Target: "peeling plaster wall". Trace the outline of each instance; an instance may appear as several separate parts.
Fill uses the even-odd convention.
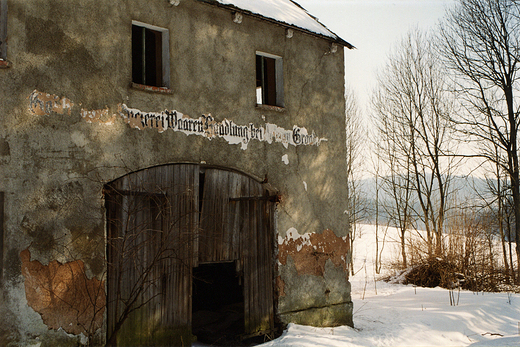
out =
[[[350,253],[350,246],[348,237],[338,237],[332,230],[326,230],[321,233],[307,233],[300,235],[296,229],[292,228],[287,231],[285,238],[279,236],[278,243],[278,260],[280,268],[280,273],[276,280],[277,289],[279,298],[278,305],[281,320],[286,323],[293,322],[307,324],[311,320],[313,325],[322,326],[352,325],[352,317],[344,314],[352,309],[350,293],[350,285],[348,281],[348,257]]]
[[[52,261],[48,265],[44,265],[38,261],[31,261],[31,255],[29,250],[23,250],[20,255],[22,263],[22,274],[25,279],[25,291],[28,305],[41,315],[45,325],[50,329],[62,329],[67,333],[76,335],[85,334],[90,330],[96,331],[102,327],[103,315],[105,308],[105,288],[104,281],[100,281],[96,278],[89,279],[85,272],[84,263],[80,260],[62,264],[56,261]]]
[[[325,263],[329,260],[333,263],[335,267],[340,267],[347,272],[347,265],[348,261],[347,256],[350,250],[349,241],[347,237],[337,237],[332,230],[325,230],[322,234],[315,233],[300,235],[296,229],[292,228],[287,233],[285,238],[279,236],[278,257],[280,264],[286,266],[288,256],[293,257],[298,275],[306,274],[323,277],[325,272]]]
[[[0,191],[5,193],[2,293],[0,297],[0,315],[8,318],[0,330],[0,344],[54,346],[86,344],[86,333],[68,329],[64,326],[77,323],[70,315],[49,311],[54,321],[34,302],[29,267],[50,273],[66,266],[80,270],[94,287],[105,280],[105,215],[102,191],[104,184],[130,172],[156,165],[190,162],[233,168],[268,181],[282,198],[277,208],[276,251],[277,314],[282,321],[317,325],[350,324],[352,311],[346,261],[349,255],[345,210],[344,51],[332,53],[330,42],[298,31],[290,38],[286,37],[285,28],[244,15],[242,23],[234,23],[232,12],[194,0],[181,0],[177,7],[166,1],[145,2],[141,0],[119,1],[8,0],[8,68],[0,69],[0,166]],[[170,33],[170,93],[152,92],[131,85],[131,20],[168,28]],[[284,57],[284,110],[256,107],[255,54],[257,50]],[[133,109],[149,116],[176,111],[192,124],[192,130],[142,126],[142,118]],[[193,127],[210,115],[214,125],[234,127],[235,134],[193,133]],[[91,336],[97,344],[104,344],[104,324],[92,326]],[[137,130],[128,117],[132,116],[141,124]]]

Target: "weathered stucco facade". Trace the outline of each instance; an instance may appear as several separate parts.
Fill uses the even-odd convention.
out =
[[[240,173],[255,180],[276,199],[272,231],[272,280],[275,321],[283,324],[291,322],[321,326],[352,324],[352,307],[347,267],[349,252],[346,209],[344,63],[344,51],[340,39],[327,38],[207,1],[188,0],[126,1],[0,0],[7,11],[7,45],[4,60],[0,60],[0,143],[1,281],[0,315],[5,318],[0,330],[0,346],[65,346],[86,343],[88,334],[97,345],[106,340],[107,224],[105,202],[106,184],[133,172],[162,165],[192,164],[201,169],[212,168]],[[167,61],[167,88],[146,88],[132,82],[132,21],[168,30]],[[283,102],[276,105],[257,105],[256,52],[283,59],[283,96]]]

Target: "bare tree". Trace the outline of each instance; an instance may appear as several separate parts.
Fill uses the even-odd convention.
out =
[[[506,238],[505,229],[508,222],[506,205],[511,192],[508,176],[504,172],[503,168],[499,165],[500,153],[500,148],[494,144],[495,152],[495,156],[496,160],[494,162],[488,161],[490,167],[485,175],[486,187],[484,192],[481,191],[481,187],[474,187],[475,191],[484,204],[482,207],[488,211],[493,217],[493,230],[498,230],[502,247],[503,263],[506,275],[510,280],[514,278],[514,271],[510,264],[506,248]]]
[[[403,159],[401,149],[407,145],[399,141],[399,137],[402,133],[399,129],[399,123],[394,122],[394,119],[383,117],[376,120],[379,134],[375,141],[376,149],[381,161],[385,162],[388,171],[387,175],[381,177],[381,186],[388,199],[383,199],[381,203],[390,223],[399,230],[401,249],[402,264],[403,268],[407,268],[406,245],[406,232],[410,227],[412,223],[412,203],[411,169],[409,160]],[[383,94],[376,94],[374,100],[374,104],[380,107],[385,105]],[[377,196],[377,209],[379,209],[380,198]]]
[[[376,274],[380,273],[382,263],[381,260],[380,251],[382,252],[384,245],[384,236],[382,240],[381,251],[379,247],[380,245],[380,235],[379,231],[380,227],[380,201],[381,183],[382,179],[381,174],[381,161],[383,156],[378,153],[381,147],[375,145],[375,150],[371,156],[372,168],[372,173],[374,181],[374,194],[373,211],[369,211],[374,215],[375,231],[375,252],[374,265]],[[374,139],[378,139],[377,135],[372,135],[371,138],[376,145],[379,141]]]
[[[453,170],[456,166],[455,160],[450,156],[453,150],[451,130],[446,119],[452,111],[452,98],[448,91],[446,75],[434,51],[429,37],[416,30],[409,33],[389,58],[389,62],[378,77],[378,87],[373,103],[379,130],[384,140],[386,159],[390,171],[389,182],[391,193],[394,197],[395,207],[402,211],[398,227],[406,229],[410,226],[410,215],[407,209],[414,209],[417,216],[426,230],[428,256],[441,255],[443,248],[443,234],[448,202],[447,198]],[[410,203],[411,195],[407,193],[411,188],[418,203],[417,208]]]
[[[458,77],[457,90],[467,112],[451,118],[461,131],[468,136],[468,141],[477,141],[480,151],[479,155],[501,166],[507,173],[510,179],[515,221],[520,221],[520,180],[518,150],[518,130],[520,119],[518,99],[520,56],[520,3],[516,0],[459,0],[458,5],[448,12],[446,19],[440,28],[440,37],[439,46],[447,64]],[[514,234],[516,239],[517,257],[520,257],[520,223],[514,222]],[[501,155],[498,159],[495,155],[494,145],[499,146]]]
[[[348,204],[346,212],[348,215],[350,230],[349,234],[351,247],[351,255],[353,251],[354,241],[357,231],[357,223],[362,219],[366,209],[366,202],[361,198],[359,185],[360,179],[360,174],[362,170],[362,165],[361,161],[362,157],[363,144],[362,142],[365,134],[361,125],[361,118],[359,108],[353,90],[346,88],[346,92],[345,96],[346,100],[346,142],[347,152],[346,163]],[[354,275],[353,258],[352,255],[350,259],[351,264],[350,268],[353,276]]]

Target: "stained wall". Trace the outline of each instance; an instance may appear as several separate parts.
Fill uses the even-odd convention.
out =
[[[8,318],[0,330],[0,340],[3,344],[46,346],[85,343],[89,334],[100,345],[105,339],[102,306],[105,273],[105,213],[103,195],[103,185],[128,173],[152,166],[175,163],[200,163],[234,169],[268,182],[280,196],[276,214],[275,261],[276,313],[282,323],[294,322],[317,325],[352,324],[352,307],[347,267],[349,254],[346,209],[344,67],[344,52],[341,46],[335,53],[330,41],[296,30],[289,39],[285,27],[245,14],[241,23],[234,23],[232,11],[195,0],[181,0],[177,7],[167,1],[122,1],[8,0],[8,64],[3,63],[0,72],[0,190],[4,196],[1,315]],[[170,86],[168,92],[142,90],[131,85],[131,20],[169,29]],[[285,106],[282,110],[256,106],[255,54],[257,50],[283,57]],[[65,298],[81,297],[73,285],[78,274],[84,274],[85,287],[99,295],[92,307],[97,312],[89,324],[58,302],[61,297],[44,294],[55,285]],[[75,300],[67,299],[74,311]],[[35,299],[36,291],[46,299]]]

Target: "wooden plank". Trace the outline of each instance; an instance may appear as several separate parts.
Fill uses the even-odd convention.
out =
[[[197,267],[199,261],[200,233],[200,213],[199,209],[200,203],[199,198],[200,200],[201,187],[199,186],[200,182],[202,176],[198,165],[193,170],[191,177],[192,177],[192,181],[190,184],[193,190],[193,204],[192,208],[194,212],[193,214],[192,227],[192,231],[191,229],[193,243],[191,248],[192,254],[192,267]],[[190,314],[191,312],[191,302],[190,300]]]
[[[198,236],[198,225],[199,215],[198,206],[199,208],[198,200],[199,168],[198,166],[193,165],[189,167],[190,170],[188,176],[188,190],[190,193],[189,201],[190,209],[190,225],[189,236],[190,240],[189,247],[189,262],[185,268],[186,273],[185,277],[187,286],[184,297],[186,308],[186,324],[191,330],[192,316],[192,292],[193,280],[192,276],[193,270],[193,264],[195,249],[198,244],[197,240]]]
[[[246,320],[245,333],[248,334],[254,329],[254,300],[253,281],[253,275],[252,273],[253,269],[251,261],[252,251],[251,246],[252,242],[251,237],[251,219],[255,217],[251,213],[251,209],[252,201],[244,201],[243,205],[244,207],[243,215],[244,221],[244,229],[242,235],[243,239],[242,246],[242,256],[244,260],[244,292],[247,293],[247,300],[245,297],[245,305],[247,308],[247,312],[245,312]],[[249,180],[242,176],[242,183],[241,196],[249,196],[250,193],[249,188]]]
[[[240,243],[241,257],[243,272],[244,284],[243,288],[244,294],[244,302],[245,334],[249,334],[251,330],[252,324],[251,316],[252,310],[251,276],[251,267],[249,259],[250,248],[249,235],[249,207],[250,201],[239,201],[241,207],[240,211],[241,227],[241,236]],[[240,189],[240,196],[248,196],[249,192],[248,181],[241,176]]]
[[[265,283],[266,277],[266,266],[269,266],[265,262],[264,256],[266,251],[264,242],[264,228],[262,208],[264,201],[255,201],[256,207],[257,225],[256,229],[257,251],[258,284],[257,290],[258,290],[257,296],[258,298],[258,322],[257,331],[267,330],[264,324],[266,305],[265,299],[266,299]]]
[[[221,170],[218,170],[218,179],[217,183],[219,187],[218,193],[216,197],[217,200],[216,205],[216,217],[217,215],[216,223],[217,237],[215,241],[216,251],[216,259],[220,262],[228,260],[230,244],[228,240],[228,236],[227,223],[226,224],[228,205],[225,197],[229,194],[228,190],[229,180],[229,172]]]
[[[260,217],[262,221],[262,228],[260,231],[260,238],[262,241],[262,258],[263,278],[261,282],[263,294],[263,307],[262,330],[270,330],[271,326],[270,317],[270,308],[273,304],[270,294],[270,289],[272,286],[273,280],[270,274],[270,269],[273,265],[271,257],[269,255],[271,247],[270,246],[269,237],[270,231],[268,227],[268,220],[267,222],[268,215],[266,212],[266,207],[269,203],[269,201],[262,201],[259,211]],[[268,192],[263,192],[266,197]]]
[[[201,206],[200,217],[200,227],[199,250],[199,262],[203,263],[207,260],[208,256],[207,255],[209,247],[208,246],[208,229],[207,225],[208,223],[208,219],[210,215],[208,202],[210,199],[209,192],[206,186],[208,181],[207,176],[208,173],[206,169],[203,177],[200,179],[204,179],[201,183],[204,187],[198,188],[203,190],[201,195],[203,200],[198,204]]]
[[[251,263],[249,259],[250,255],[249,228],[249,216],[250,208],[249,210],[250,201],[246,201],[241,204],[244,207],[242,216],[244,221],[243,225],[241,243],[241,256],[243,261],[244,281],[244,306],[245,310],[244,314],[245,318],[245,333],[248,334],[252,330],[253,322],[252,323],[253,306],[252,302],[253,298],[253,294],[251,291]]]
[[[220,170],[219,174],[220,178],[219,182],[220,186],[218,201],[219,207],[219,221],[220,223],[219,230],[221,237],[221,244],[219,257],[220,261],[230,261],[235,260],[232,258],[233,250],[232,230],[229,225],[229,217],[230,207],[228,202],[230,195],[230,186],[234,173],[229,171]]]
[[[244,241],[244,247],[248,247],[243,253],[245,263],[244,267],[245,277],[245,289],[244,287],[246,310],[246,335],[256,335],[263,332],[267,332],[274,328],[273,285],[273,254],[272,231],[269,221],[270,215],[267,210],[269,206],[274,204],[268,199],[236,199],[249,206],[249,214],[246,218],[248,223],[247,237]],[[257,196],[261,195],[263,191],[261,185],[251,179],[250,184],[249,195],[244,196]]]
[[[269,251],[267,261],[269,265],[268,270],[268,282],[269,280],[268,288],[269,288],[267,301],[268,300],[270,327],[271,331],[274,331],[275,328],[274,323],[274,299],[275,285],[276,283],[274,273],[274,265],[277,260],[273,251],[277,245],[275,245],[275,229],[274,220],[275,212],[274,214],[275,204],[272,202],[266,204],[268,226],[267,227],[267,248]]]
[[[231,246],[227,240],[229,239],[229,231],[227,225],[228,214],[229,208],[227,202],[228,191],[227,190],[229,177],[227,173],[220,170],[211,169],[207,169],[205,173],[204,188],[201,216],[201,223],[200,227],[201,233],[199,251],[199,262],[215,262],[230,261],[230,248]]]
[[[210,179],[210,185],[206,184],[206,188],[207,187],[211,189],[211,200],[208,202],[211,206],[211,216],[210,220],[212,224],[208,226],[212,232],[208,235],[211,238],[207,241],[210,246],[209,253],[209,257],[208,261],[215,262],[219,261],[219,245],[221,244],[220,240],[222,235],[221,234],[219,219],[219,212],[220,208],[219,203],[219,186],[221,182],[219,175],[219,171],[215,170],[209,170],[209,175],[205,176],[207,180]]]
[[[195,191],[194,186],[196,181],[194,171],[195,166],[191,165],[184,165],[185,185],[184,189],[185,191],[184,195],[186,210],[186,229],[184,233],[186,241],[183,243],[185,248],[183,263],[184,292],[181,297],[183,301],[182,306],[184,310],[185,326],[191,326],[191,318],[192,314],[191,309],[192,269],[193,250],[194,244],[193,240],[194,234],[195,219],[197,212],[197,205],[195,205]]]
[[[173,259],[168,259],[165,265],[165,279],[163,301],[163,321],[166,327],[175,327],[175,313],[170,306],[174,302],[176,291],[176,281],[178,274],[176,261]],[[176,228],[175,222],[176,214],[175,195],[174,191],[175,177],[174,166],[166,166],[163,173],[162,183],[167,192],[168,192],[166,217],[165,221],[166,237],[166,243],[174,242],[175,238]]]
[[[255,235],[254,235],[256,247],[255,248],[255,259],[254,257],[256,272],[256,281],[254,290],[256,291],[255,296],[257,300],[256,303],[256,332],[263,330],[262,321],[263,317],[264,301],[263,281],[264,279],[265,265],[262,261],[262,254],[264,250],[262,239],[261,235],[263,230],[262,215],[260,212],[263,201],[254,201],[255,219],[256,224],[254,227]]]
[[[183,212],[182,206],[183,180],[181,166],[174,165],[173,180],[173,197],[171,202],[173,210],[174,236],[176,247],[175,246],[176,252],[183,254],[182,253],[181,237],[183,228],[182,212]],[[172,289],[172,301],[168,303],[171,311],[172,319],[174,326],[178,326],[182,324],[183,307],[179,303],[181,294],[182,296],[183,274],[180,259],[175,259],[174,285]]]
[[[215,232],[214,243],[214,254],[216,263],[228,260],[223,256],[227,253],[226,249],[230,246],[226,242],[226,232],[224,214],[225,214],[224,207],[225,205],[227,208],[227,203],[223,201],[228,192],[227,191],[227,182],[228,176],[226,171],[220,170],[215,170],[215,176],[214,186],[215,194],[215,200],[214,204],[215,208],[215,223],[214,228]]]
[[[244,284],[248,287],[248,290],[250,299],[249,306],[249,329],[245,333],[253,333],[256,331],[257,321],[258,298],[257,295],[257,270],[258,272],[256,261],[257,246],[255,241],[256,237],[256,224],[255,201],[248,201],[247,205],[248,207],[248,212],[246,238],[246,242],[245,246],[247,251],[245,255],[245,261],[247,261],[247,269],[249,281]],[[251,195],[251,189],[249,179],[247,182],[247,196]]]
[[[240,231],[239,227],[240,219],[240,210],[241,204],[230,200],[234,197],[238,196],[240,191],[240,181],[241,183],[240,175],[236,174],[232,174],[230,178],[229,185],[229,195],[230,197],[228,207],[228,216],[227,220],[228,226],[228,231],[230,235],[230,241],[232,245],[230,255],[229,254],[230,259],[236,260],[240,259]],[[237,262],[238,266],[237,271],[241,270],[240,266],[240,262]]]
[[[118,246],[115,243],[117,233],[116,210],[116,196],[105,195],[106,218],[107,228],[107,258],[108,262],[107,267],[107,325],[107,330],[109,334],[112,332],[115,325],[115,317],[117,313],[114,294],[117,290],[116,281],[118,274],[116,271],[117,266],[116,262],[119,257],[117,253]]]

